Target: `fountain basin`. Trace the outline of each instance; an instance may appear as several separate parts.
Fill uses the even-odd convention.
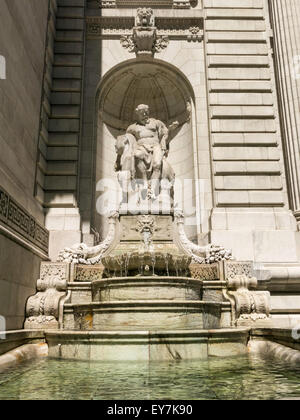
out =
[[[225,302],[181,301],[177,300],[171,301],[163,301],[137,300],[135,301],[127,301],[107,302],[84,304],[65,304],[63,327],[66,330],[128,330],[151,329],[200,329],[230,327],[230,313],[231,307],[229,303]]]
[[[183,277],[163,277],[153,276],[151,277],[127,277],[103,279],[92,282],[92,298],[93,302],[102,302],[130,300],[189,300],[202,300],[202,281]]]
[[[119,255],[115,255],[104,257],[101,261],[105,268],[104,275],[106,277],[117,277],[138,276],[136,275],[145,276],[163,275],[180,276],[189,276],[189,268],[191,261],[191,257],[183,254],[174,254],[154,251],[152,252],[141,252],[123,253]]]
[[[193,360],[206,359],[210,356],[234,356],[248,353],[247,346],[250,334],[250,328],[239,328],[235,329],[209,330],[200,330],[196,329],[187,331],[176,330],[156,331],[151,330],[135,331],[99,331],[95,332],[83,331],[45,331],[46,339],[49,346],[49,356],[54,358],[97,361],[147,361],[180,360]]]

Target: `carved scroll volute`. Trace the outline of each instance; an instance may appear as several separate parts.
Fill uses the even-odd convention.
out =
[[[232,303],[233,323],[238,326],[243,325],[252,325],[252,324],[262,320],[265,322],[270,320],[270,292],[256,291],[258,283],[257,279],[254,277],[249,277],[244,274],[237,274],[227,279],[227,296]]]
[[[26,307],[26,319],[24,327],[26,329],[42,329],[40,328],[54,329],[59,328],[60,308],[60,304],[67,294],[67,283],[69,276],[69,264],[59,263],[41,263],[41,269],[40,278],[37,282],[37,293],[28,299]]]

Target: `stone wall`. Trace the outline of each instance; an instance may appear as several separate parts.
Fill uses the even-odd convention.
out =
[[[0,185],[1,189],[0,214],[0,315],[6,317],[6,329],[13,329],[22,328],[26,300],[34,291],[39,272],[40,260],[47,258],[45,246],[40,246],[36,241],[40,235],[36,229],[47,234],[43,229],[44,219],[43,209],[34,197],[34,188],[41,98],[44,65],[45,45],[49,0],[1,0],[0,48],[1,64],[6,66],[6,72],[1,71],[0,90],[1,105],[0,110]]]
[[[251,260],[259,262],[278,262],[293,263],[297,262],[296,239],[296,221],[289,207],[284,159],[276,92],[276,86],[270,38],[270,25],[268,5],[265,0],[210,1],[203,1],[206,17],[204,26],[205,32],[207,73],[209,93],[210,125],[210,136],[212,148],[214,202],[211,221],[212,230],[210,239],[215,243],[220,243],[232,249],[238,259]]]

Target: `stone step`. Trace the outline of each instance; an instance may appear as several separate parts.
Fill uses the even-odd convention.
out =
[[[227,320],[230,327],[230,315],[231,307],[230,303],[205,302],[201,301],[182,301],[178,300],[170,301],[163,301],[159,300],[151,301],[136,300],[134,301],[124,301],[93,303],[81,305],[64,304],[64,315],[63,328],[77,330],[97,330],[101,329],[106,330],[117,329],[121,330],[170,328],[175,329],[212,328],[219,328],[221,325],[221,318],[227,312],[228,316]]]
[[[247,344],[250,337],[250,328],[243,328],[208,330],[177,330],[171,329],[165,331],[160,328],[153,331],[149,330],[139,331],[48,331],[44,334],[49,347],[49,357],[74,360],[107,361],[127,360],[138,361],[197,360],[206,359],[211,356],[234,356],[248,353]]]

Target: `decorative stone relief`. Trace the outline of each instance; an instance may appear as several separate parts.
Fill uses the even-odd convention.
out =
[[[102,265],[90,267],[88,267],[85,265],[78,265],[75,267],[74,280],[74,281],[79,282],[89,282],[102,279],[103,274],[104,270],[104,266]]]
[[[176,210],[174,215],[177,232],[177,237],[179,244],[184,250],[187,254],[191,256],[194,263],[203,264],[212,264],[220,261],[233,259],[232,255],[232,251],[224,248],[225,247],[210,244],[206,246],[200,246],[195,244],[188,239],[185,232],[184,227],[184,213],[180,210]]]
[[[270,292],[260,292],[253,290],[248,290],[257,288],[257,279],[254,277],[249,277],[244,274],[239,274],[229,278],[227,281],[227,296],[231,302],[235,326],[237,326],[250,324],[259,320],[267,320],[270,316]]]
[[[233,279],[237,276],[244,276],[249,277],[249,278],[253,276],[253,264],[254,263],[250,262],[249,262],[227,261],[224,266],[225,273],[225,279],[228,280]]]
[[[150,4],[153,7],[158,7],[180,9],[191,9],[191,0],[150,0],[152,1],[141,0],[95,0],[99,8],[109,8],[124,7],[133,8],[141,6],[146,6]],[[92,0],[87,3],[91,3],[94,1]]]
[[[187,40],[190,42],[202,42],[203,40],[203,32],[199,27],[195,26],[189,28],[189,33],[187,36]]]
[[[41,263],[40,279],[37,282],[37,293],[28,299],[26,309],[26,319],[24,327],[26,329],[38,329],[45,328],[50,329],[54,328],[55,329],[59,328],[60,303],[67,293],[67,283],[69,276],[69,268],[68,264],[50,263]]]
[[[130,52],[134,52],[138,55],[145,55],[149,54],[153,55],[160,52],[168,46],[169,42],[168,37],[164,36],[157,36],[157,29],[155,26],[155,19],[152,8],[139,8],[138,10],[132,35],[126,35],[121,37],[121,45]]]
[[[152,234],[153,235],[152,240],[157,241],[172,241],[172,216],[167,216],[155,215],[155,225]],[[120,238],[121,241],[140,241],[140,235],[138,229],[137,230],[139,216],[121,216],[121,226],[122,230]]]
[[[98,0],[99,9],[100,8],[115,8],[117,7],[116,2],[116,0]]]
[[[176,9],[190,9],[191,6],[190,1],[191,0],[173,0],[173,8]]]
[[[153,247],[152,246],[152,240],[155,229],[155,220],[153,216],[147,215],[142,215],[138,217],[137,222],[137,229],[140,234],[141,235],[144,246],[144,250],[145,252],[152,251]]]
[[[189,268],[190,270],[191,277],[194,279],[200,280],[207,281],[219,280],[219,275],[220,277],[219,271],[218,264],[213,264],[209,265],[203,264],[199,265],[199,264],[192,263]]]
[[[116,211],[112,211],[108,218],[108,222],[109,226],[108,233],[104,241],[98,245],[93,247],[89,247],[83,243],[76,245],[71,248],[66,248],[60,252],[58,259],[59,262],[65,262],[78,264],[94,265],[99,263],[104,255],[109,249],[113,243],[116,238],[116,225],[119,218],[119,213]]]
[[[0,191],[0,221],[10,228],[15,232],[19,234],[46,253],[48,252],[49,232],[44,228],[22,207],[6,192],[1,188]]]
[[[192,17],[188,18],[184,17],[180,18],[176,17],[155,17],[156,39],[156,48],[161,52],[162,47],[166,46],[167,40],[186,40],[190,42],[201,42],[203,39],[203,22],[202,18],[198,18]],[[134,18],[126,16],[115,16],[111,17],[103,16],[99,17],[87,17],[87,36],[91,39],[99,38],[120,39],[123,46],[133,53],[135,46],[133,38],[133,27],[135,26],[135,22]]]

